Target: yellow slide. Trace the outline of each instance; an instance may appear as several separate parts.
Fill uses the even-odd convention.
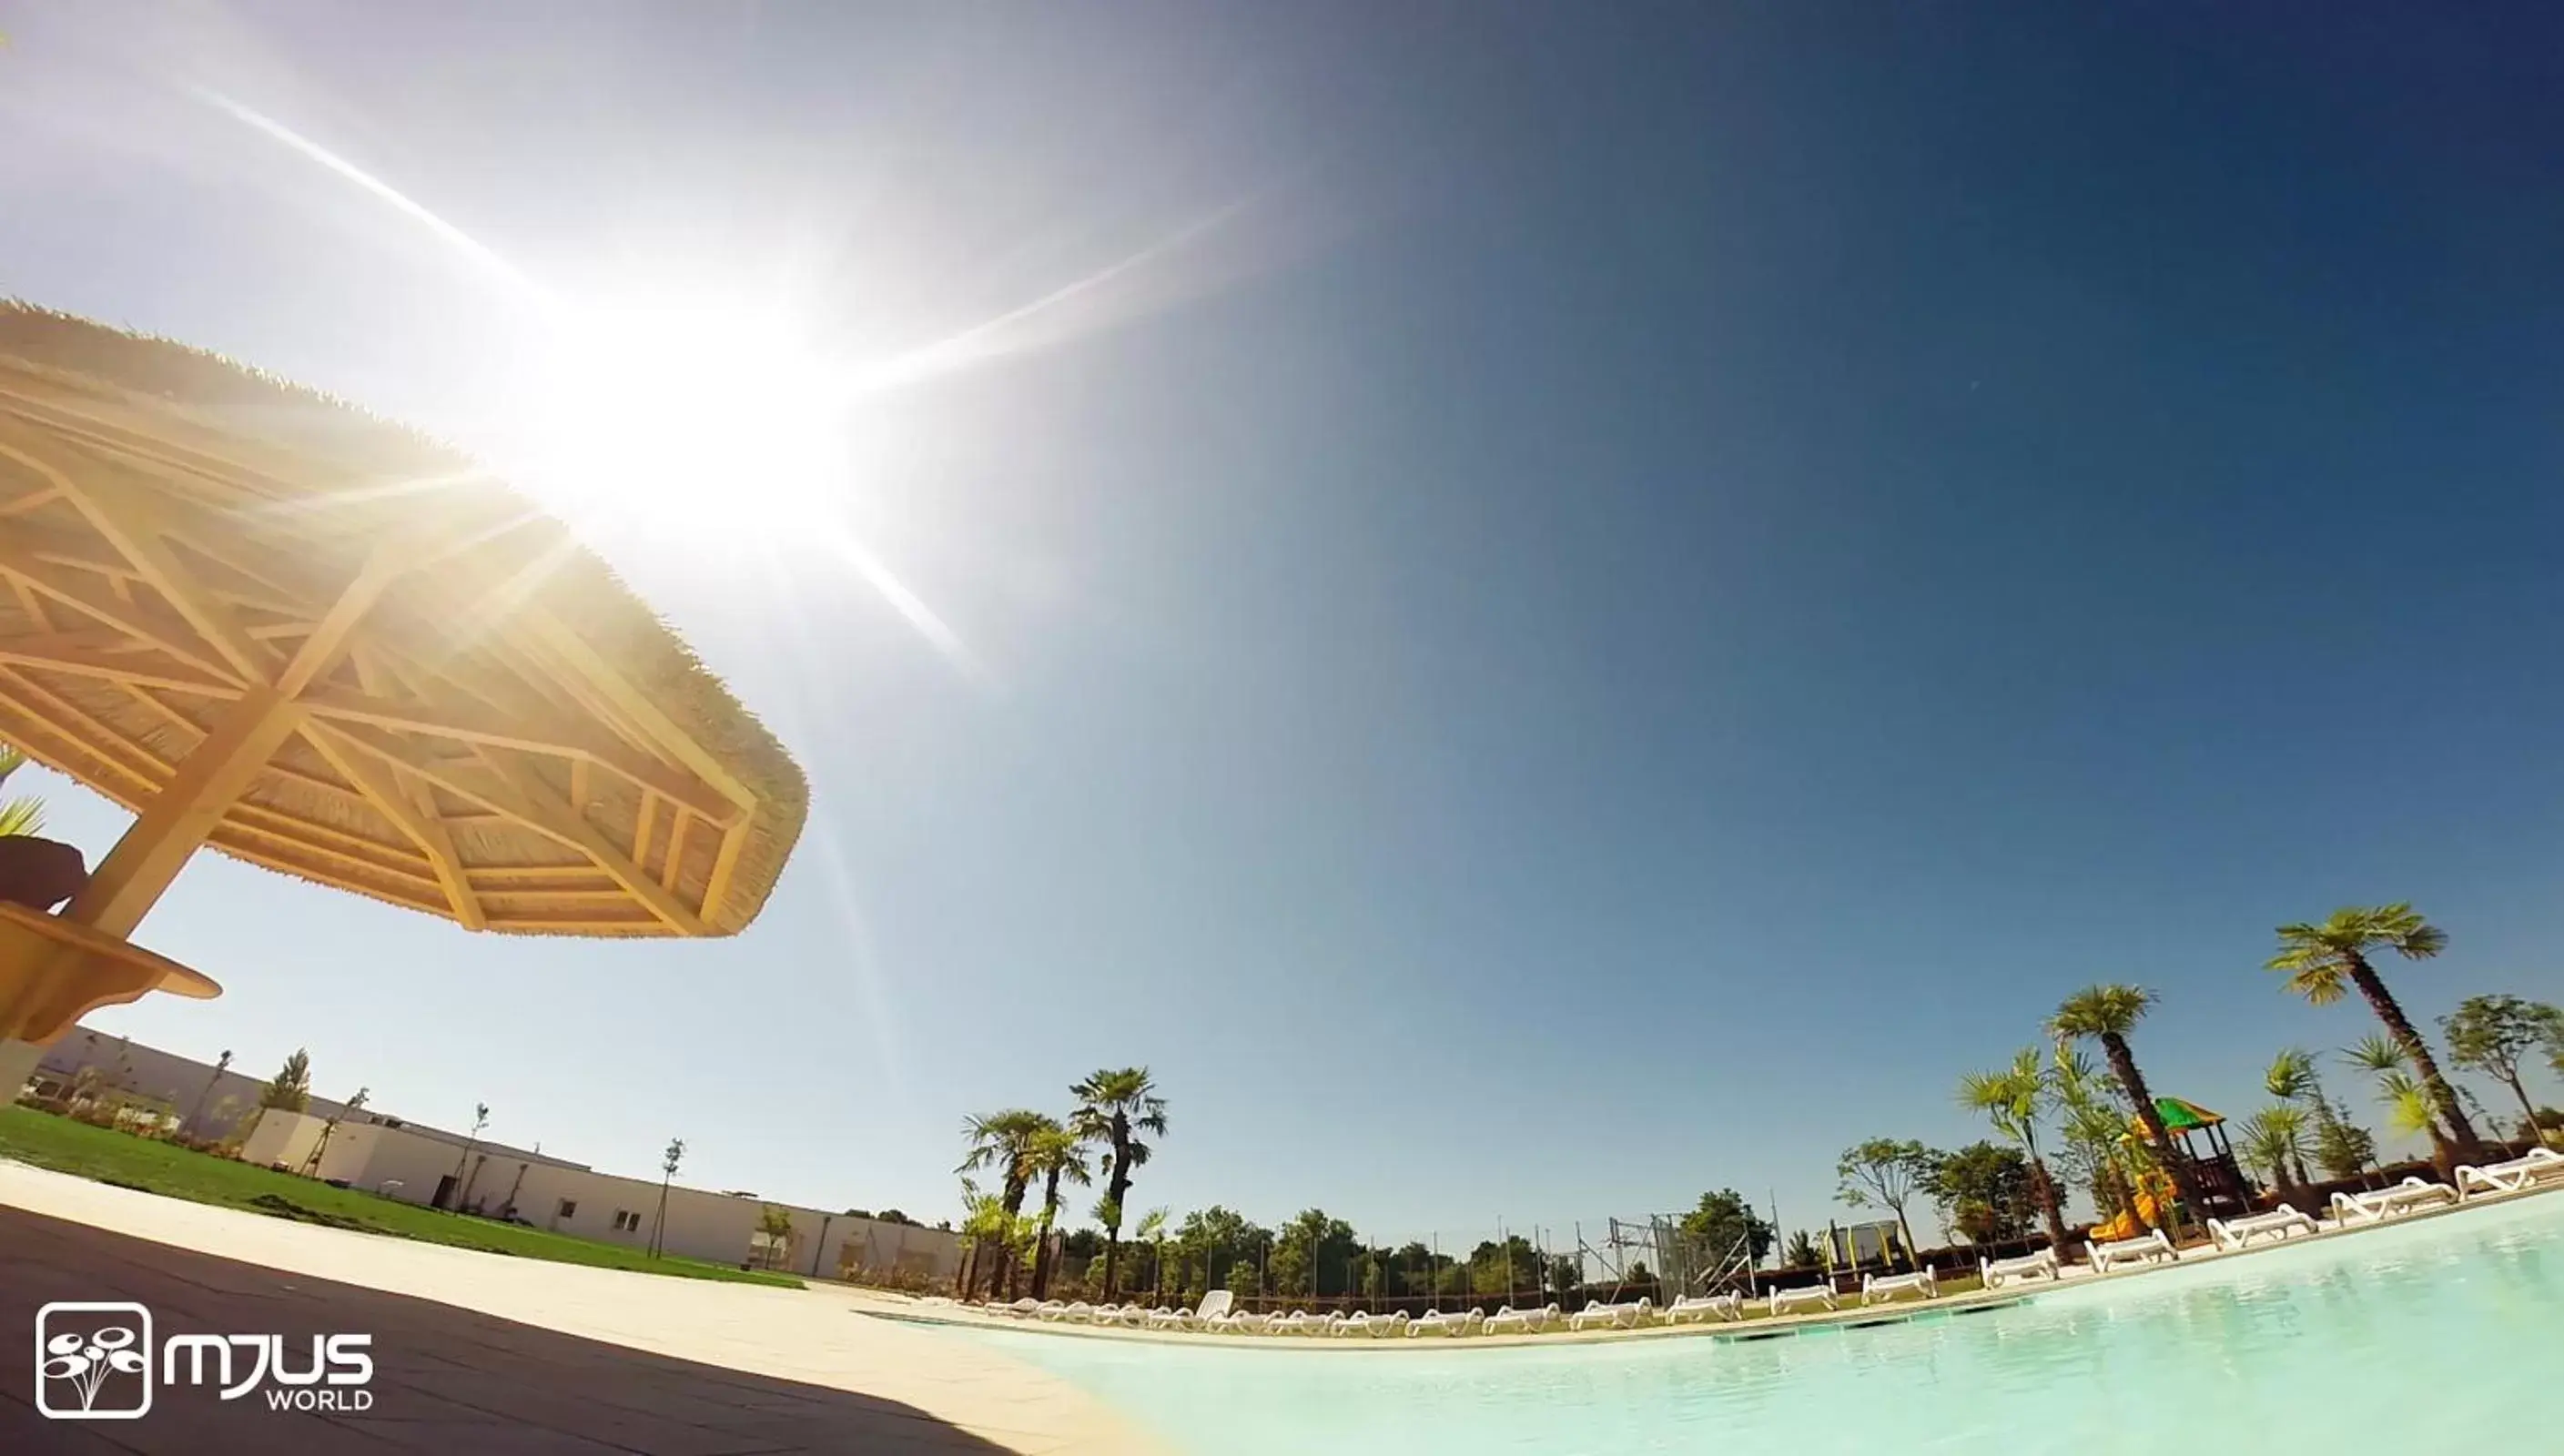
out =
[[[2149,1226],[2162,1227],[2168,1223],[2168,1204],[2172,1201],[2173,1189],[2169,1178],[2158,1171],[2140,1180],[2132,1193],[2133,1207],[2107,1222],[2093,1226],[2088,1236],[2093,1242],[2106,1242],[2142,1236]]]

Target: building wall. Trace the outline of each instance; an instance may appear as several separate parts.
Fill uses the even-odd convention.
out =
[[[206,1104],[209,1113],[190,1129],[209,1138],[245,1127],[244,1161],[299,1172],[332,1117],[338,1118],[313,1176],[419,1205],[432,1205],[443,1178],[461,1173],[452,1207],[517,1218],[534,1227],[637,1249],[649,1247],[661,1191],[658,1181],[605,1174],[579,1163],[403,1121],[368,1108],[348,1116],[341,1104],[315,1097],[302,1114],[256,1108],[267,1075],[226,1072]],[[960,1238],[951,1232],[850,1218],[824,1210],[788,1206],[794,1233],[775,1268],[830,1279],[849,1269],[883,1274],[903,1267],[933,1280],[950,1280],[960,1267]],[[124,1085],[190,1110],[212,1074],[212,1066],[134,1043],[74,1032],[44,1058],[45,1069],[73,1078],[83,1066],[99,1066],[101,1082]],[[668,1191],[663,1247],[671,1254],[730,1266],[748,1260],[766,1200],[673,1185]],[[239,1098],[239,1109],[218,1121],[209,1110],[225,1096]]]
[[[240,1155],[245,1162],[264,1167],[281,1166],[291,1171],[300,1171],[327,1124],[327,1118],[276,1109],[263,1110],[242,1144]]]
[[[39,1069],[73,1082],[83,1069],[94,1069],[102,1086],[118,1087],[168,1103],[183,1121],[182,1132],[218,1142],[248,1127],[259,1113],[258,1099],[275,1067],[253,1073],[237,1064],[217,1077],[213,1065],[124,1039],[77,1029],[44,1051]],[[315,1096],[307,1110],[325,1115],[344,1111],[338,1103]]]

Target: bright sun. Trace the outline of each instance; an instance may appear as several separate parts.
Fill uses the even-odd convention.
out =
[[[846,371],[815,354],[790,317],[774,311],[706,300],[661,300],[559,309],[529,408],[534,437],[533,482],[564,513],[622,518],[705,537],[783,539],[825,520],[849,486]]]

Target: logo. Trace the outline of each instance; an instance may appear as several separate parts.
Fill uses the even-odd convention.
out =
[[[140,1304],[106,1302],[56,1302],[41,1307],[36,1321],[37,1403],[40,1414],[56,1420],[137,1419],[149,1411],[152,1403],[152,1324],[149,1310]]]
[[[161,1393],[213,1383],[224,1402],[260,1393],[271,1411],[359,1412],[372,1408],[370,1335],[315,1335],[304,1350],[279,1335],[172,1334],[155,1349],[150,1310],[136,1303],[67,1302],[44,1305],[37,1317],[38,1408],[48,1419],[137,1419],[152,1410],[156,1384]]]

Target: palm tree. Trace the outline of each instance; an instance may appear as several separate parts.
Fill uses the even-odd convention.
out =
[[[32,836],[41,833],[44,825],[43,801],[31,796],[22,797],[0,802],[0,836]],[[24,755],[14,747],[0,745],[0,783],[4,781],[26,762]]]
[[[2048,1024],[2049,1033],[2061,1043],[2083,1038],[2097,1040],[2117,1082],[2133,1106],[2136,1115],[2183,1203],[2196,1210],[2204,1207],[2190,1164],[2174,1144],[2129,1047],[2126,1036],[2155,1003],[2153,992],[2128,984],[2095,984],[2075,993],[2060,1004]]]
[[[1139,1132],[1162,1138],[1168,1133],[1167,1103],[1156,1088],[1146,1067],[1100,1070],[1070,1089],[1080,1104],[1070,1123],[1081,1138],[1106,1144],[1108,1151],[1107,1188],[1098,1212],[1107,1234],[1104,1292],[1109,1297],[1114,1290],[1119,1258],[1119,1234],[1133,1169],[1149,1160],[1152,1146],[1136,1138]]]
[[[2428,1094],[2427,1085],[2414,1075],[2406,1049],[2386,1034],[2372,1034],[2340,1052],[2345,1061],[2376,1076],[2379,1100],[2387,1109],[2387,1125],[2394,1132],[2425,1135],[2433,1145],[2434,1161],[2445,1167],[2452,1165],[2455,1157],[2454,1142],[2435,1115],[2435,1103]]]
[[[1034,1173],[1030,1160],[1031,1149],[1043,1135],[1061,1130],[1057,1119],[1026,1109],[1013,1109],[965,1119],[964,1135],[971,1140],[968,1152],[957,1171],[965,1173],[994,1165],[1001,1174],[1001,1190],[997,1196],[998,1206],[1008,1221],[1019,1217]],[[991,1295],[996,1292],[996,1279],[1012,1277],[1004,1267],[992,1269]]]
[[[2266,962],[2266,969],[2288,973],[2287,988],[2318,1007],[2342,999],[2346,985],[2356,987],[2401,1049],[2460,1157],[2480,1158],[2480,1141],[2423,1038],[2367,958],[2368,951],[2384,948],[2415,961],[2436,956],[2447,946],[2447,934],[2425,922],[2406,902],[2377,907],[2340,909],[2321,924],[2293,923],[2277,928],[2281,950]]]
[[[2333,1111],[2321,1087],[2313,1055],[2299,1048],[2287,1048],[2276,1054],[2265,1074],[2265,1091],[2271,1096],[2292,1104],[2302,1104],[2319,1126],[2328,1126],[2333,1120]]]
[[[1084,1141],[1065,1128],[1055,1127],[1036,1133],[1025,1152],[1027,1171],[1043,1180],[1043,1198],[1032,1293],[1036,1299],[1046,1297],[1050,1275],[1050,1239],[1060,1202],[1060,1184],[1064,1180],[1084,1186],[1092,1181],[1092,1170]]]
[[[2281,1103],[2256,1114],[2240,1126],[2236,1146],[2244,1159],[2267,1171],[2272,1187],[2303,1188],[2310,1181],[2305,1170],[2306,1113],[2292,1103]]]
[[[1986,1115],[1999,1132],[2021,1144],[2028,1155],[2052,1248],[2062,1251],[2068,1243],[2055,1186],[2036,1144],[2036,1120],[2049,1095],[2048,1080],[2035,1047],[2023,1048],[2008,1068],[1993,1072],[1968,1074],[1962,1077],[1958,1097],[1963,1106]]]
[[[1164,1246],[1171,1209],[1161,1207],[1149,1211],[1140,1221],[1135,1230],[1135,1237],[1142,1242],[1155,1244],[1155,1256],[1153,1260],[1153,1304],[1163,1297],[1164,1283]],[[1111,1292],[1109,1277],[1106,1293]]]

